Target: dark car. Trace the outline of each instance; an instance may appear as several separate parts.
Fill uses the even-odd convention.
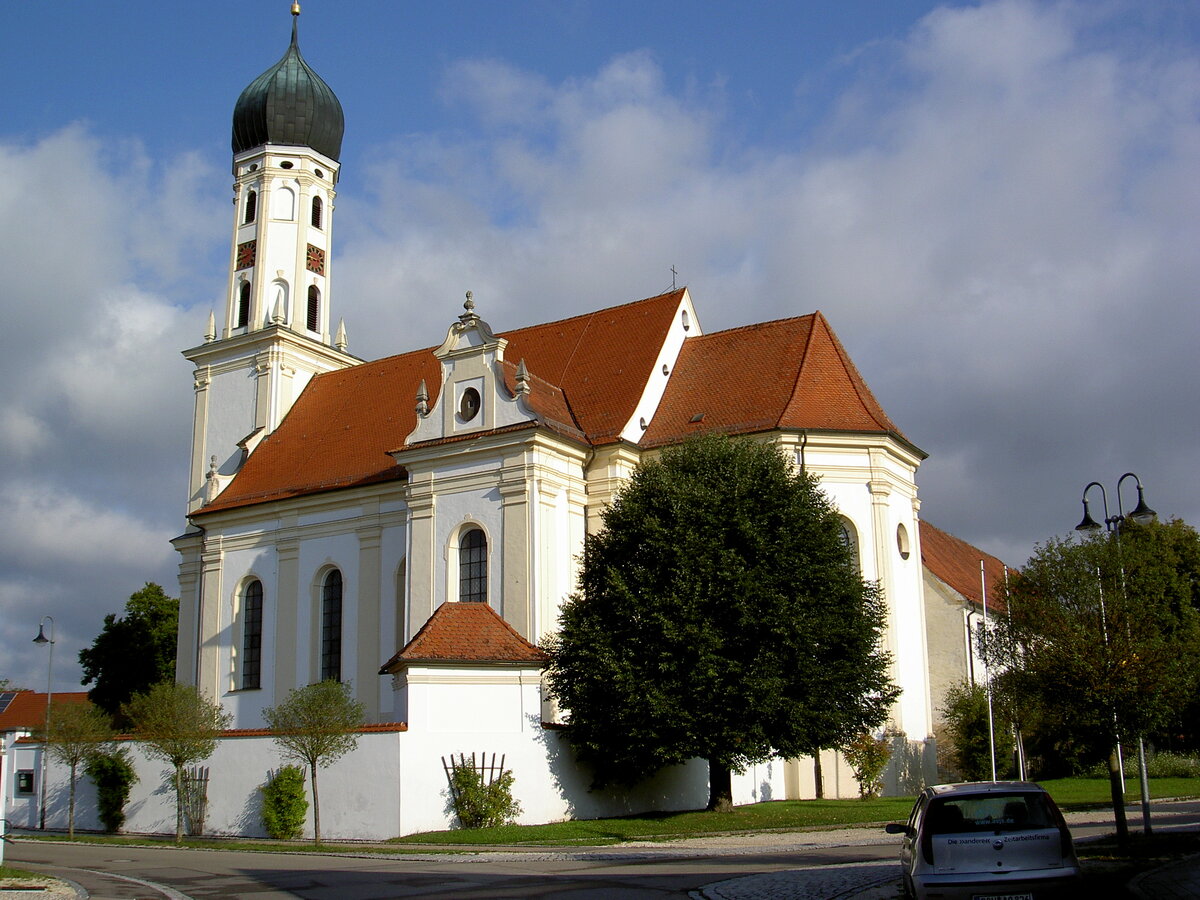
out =
[[[920,900],[1042,900],[1046,898],[1071,896],[1079,880],[1080,870],[1070,834],[1060,811],[1048,793],[1037,784],[1025,782],[987,782],[938,785],[922,790],[906,824],[893,823],[885,827],[888,833],[904,835],[901,856],[905,893]]]

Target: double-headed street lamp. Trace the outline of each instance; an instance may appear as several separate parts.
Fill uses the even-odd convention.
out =
[[[55,641],[55,630],[53,616],[45,615],[39,624],[39,632],[32,642],[41,645],[49,645],[46,712],[45,719],[45,732],[41,757],[40,810],[40,829],[45,830],[46,811],[47,775],[47,759],[49,750],[52,689],[52,677],[53,649]],[[48,620],[50,624],[50,638],[45,637],[44,626]]]
[[[1123,599],[1126,591],[1124,566],[1120,554],[1120,530],[1127,518],[1137,524],[1145,525],[1155,520],[1157,514],[1145,503],[1143,486],[1135,473],[1127,472],[1121,476],[1117,483],[1116,492],[1118,509],[1116,515],[1110,515],[1106,492],[1102,484],[1095,481],[1089,483],[1084,489],[1083,498],[1084,516],[1075,529],[1082,532],[1096,533],[1103,529],[1112,535],[1117,544],[1121,587]],[[1144,833],[1151,834],[1151,826],[1148,781],[1143,736],[1138,736],[1138,759],[1140,775],[1140,788]],[[1123,482],[1131,477],[1135,480],[1138,496],[1137,505],[1128,516],[1124,515],[1120,492]],[[1104,510],[1104,526],[1091,517],[1087,497],[1088,491],[1094,487],[1100,488]],[[1118,740],[1118,761],[1120,753]]]

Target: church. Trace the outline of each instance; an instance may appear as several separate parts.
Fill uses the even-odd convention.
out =
[[[233,222],[224,308],[211,314],[202,342],[183,353],[194,367],[194,411],[186,530],[172,542],[180,555],[180,614],[177,677],[221,703],[243,734],[263,726],[262,709],[280,703],[291,689],[329,678],[349,683],[374,729],[447,733],[469,720],[476,748],[513,729],[541,731],[557,714],[541,686],[539,640],[555,629],[560,606],[573,589],[584,538],[601,526],[601,513],[639,462],[693,434],[716,432],[775,443],[812,474],[836,506],[862,575],[880,584],[887,606],[886,646],[901,693],[888,724],[916,753],[916,778],[935,781],[930,640],[962,648],[960,597],[952,587],[938,596],[949,633],[929,632],[916,473],[925,456],[884,412],[821,311],[709,333],[702,326],[704,303],[685,287],[645,298],[614,297],[612,306],[547,323],[489,322],[486,296],[448,303],[443,343],[367,362],[350,353],[345,318],[353,319],[354,301],[333,291],[335,202],[345,118],[337,96],[300,54],[295,3],[291,42],[282,58],[245,88],[232,113]],[[811,795],[811,762],[787,761],[752,777],[740,800]]]

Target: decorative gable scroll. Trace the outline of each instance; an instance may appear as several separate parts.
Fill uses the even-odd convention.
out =
[[[509,341],[495,335],[488,324],[476,313],[472,293],[467,291],[464,306],[465,310],[451,326],[442,345],[432,352],[440,364],[442,386],[432,407],[428,403],[429,392],[423,384],[414,400],[417,406],[417,426],[406,438],[407,445],[449,438],[476,432],[484,432],[538,420],[538,416],[525,401],[528,391],[519,391],[515,394],[506,386],[503,366],[505,349]]]

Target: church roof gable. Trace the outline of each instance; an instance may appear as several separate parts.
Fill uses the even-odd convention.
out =
[[[468,663],[541,665],[547,660],[545,653],[527,641],[489,606],[484,603],[447,602],[440,606],[406,646],[396,653],[380,670],[381,674],[390,674],[413,663]]]
[[[674,443],[698,432],[750,433],[778,428],[891,433],[900,434],[865,383],[821,313],[757,324],[691,338],[685,342],[657,414],[649,425],[642,445],[655,446]]]

